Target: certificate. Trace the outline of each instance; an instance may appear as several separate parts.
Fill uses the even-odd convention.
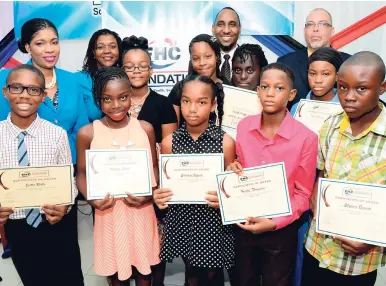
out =
[[[319,184],[317,202],[316,231],[323,234],[334,236],[340,236],[348,239],[370,244],[386,247],[386,186],[344,181],[325,179],[320,179]]]
[[[294,118],[316,133],[319,134],[321,128],[325,120],[332,115],[342,112],[343,110],[340,104],[335,102],[329,102],[317,101],[313,100],[301,99],[297,107]]]
[[[291,215],[292,211],[290,201],[284,163],[279,163],[262,166],[244,169],[243,175],[238,175],[233,172],[225,172],[217,175],[218,194],[223,225],[245,222],[247,217],[260,217],[271,218],[281,216]]]
[[[13,207],[22,209],[29,208],[38,208],[45,204],[60,205],[68,205],[72,204],[74,199],[73,194],[74,186],[73,165],[56,165],[54,166],[30,167],[16,167],[0,169],[0,202],[2,207]]]
[[[128,192],[134,196],[147,196],[152,195],[152,181],[150,173],[148,149],[129,149],[127,150],[86,150],[87,199],[103,199],[108,192],[115,197],[126,197]]]
[[[223,162],[224,158],[222,152],[221,154],[160,154],[160,187],[171,189],[173,193],[171,200],[167,203],[172,204],[206,204],[205,198],[207,191],[215,191],[217,188],[216,175],[224,170]]]
[[[240,120],[250,115],[255,115],[261,112],[262,108],[257,92],[225,85],[223,85],[224,95],[224,113],[222,121],[222,129],[234,138],[236,138],[237,126]]]

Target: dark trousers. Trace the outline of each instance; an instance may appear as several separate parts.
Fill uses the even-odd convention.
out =
[[[369,272],[371,273],[355,276],[351,276],[347,275],[339,274],[328,269],[322,268],[319,267],[319,261],[309,254],[307,250],[304,248],[303,264],[302,277],[302,286],[332,286],[336,285],[343,286],[372,286],[375,284],[377,276],[377,271]]]
[[[16,269],[24,285],[25,286],[84,286],[81,266],[80,251],[77,238],[76,221],[74,227],[74,216],[76,216],[76,208],[72,208],[69,214],[63,217],[61,221],[51,226],[47,221],[43,221],[36,229],[27,224],[26,219],[16,220],[8,220],[5,227],[9,243],[12,253],[12,259]]]
[[[257,235],[242,230],[238,231],[236,238],[236,268],[238,280],[237,286],[292,286],[293,273],[295,265],[298,233],[298,221],[274,232],[269,232]]]

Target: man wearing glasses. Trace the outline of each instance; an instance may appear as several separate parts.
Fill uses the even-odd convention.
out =
[[[304,99],[310,90],[307,73],[308,67],[308,57],[317,49],[324,47],[330,47],[330,43],[333,35],[334,35],[334,28],[332,25],[332,18],[329,12],[322,8],[317,8],[312,10],[307,17],[304,29],[304,35],[307,46],[308,47],[278,58],[277,62],[284,63],[292,69],[295,75],[295,79],[294,88],[298,90],[295,99],[291,102],[289,102],[287,107],[290,109],[294,103],[301,101],[299,99]],[[342,58],[344,62],[351,55],[341,52]]]

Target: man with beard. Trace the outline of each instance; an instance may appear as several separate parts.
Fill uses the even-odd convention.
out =
[[[312,10],[307,17],[304,29],[304,35],[307,46],[308,47],[278,58],[277,62],[284,63],[292,69],[295,75],[295,79],[294,88],[298,91],[293,101],[288,103],[287,107],[291,109],[292,105],[300,101],[300,99],[304,99],[310,90],[307,73],[308,65],[308,57],[317,49],[324,47],[330,47],[331,40],[334,33],[334,28],[332,25],[332,18],[329,12],[322,8],[317,8]],[[351,55],[341,52],[342,61],[344,61]]]
[[[237,41],[239,37],[241,30],[241,25],[239,16],[233,8],[229,7],[225,7],[218,13],[215,19],[215,23],[212,27],[212,31],[213,35],[217,38],[221,48],[221,57],[220,76],[227,79],[230,83],[232,74],[232,60],[234,52],[237,46]]]

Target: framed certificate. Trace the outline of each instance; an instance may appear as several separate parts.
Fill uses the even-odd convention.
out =
[[[284,163],[279,163],[262,166],[244,169],[243,175],[238,175],[233,172],[225,172],[217,175],[218,194],[223,225],[245,222],[247,217],[258,217],[271,218],[281,216],[291,215],[292,213]]]
[[[87,189],[87,199],[103,199],[108,192],[115,197],[125,197],[129,193],[134,196],[147,196],[152,195],[152,181],[150,171],[148,149],[128,149],[126,150],[86,150],[86,167]]]
[[[234,138],[236,138],[237,126],[240,120],[250,115],[255,115],[261,112],[262,108],[257,92],[225,85],[223,85],[224,95],[224,113],[222,123],[222,129]]]
[[[369,184],[327,179],[321,178],[319,184],[317,202],[316,231],[323,234],[334,236],[340,236],[351,240],[386,247],[386,186],[382,185]]]
[[[4,168],[0,169],[0,202],[2,207],[13,207],[22,209],[29,208],[38,208],[45,204],[60,205],[68,205],[73,204],[74,199],[73,194],[74,189],[73,165],[56,165],[54,166]]]
[[[172,189],[173,194],[172,199],[167,203],[171,204],[206,204],[205,198],[207,191],[215,191],[217,188],[216,175],[224,170],[224,157],[222,153],[220,154],[160,154],[160,187]]]
[[[342,112],[343,110],[339,103],[331,102],[317,101],[313,100],[301,99],[297,107],[294,118],[316,133],[319,134],[321,128],[325,120],[332,115]]]

